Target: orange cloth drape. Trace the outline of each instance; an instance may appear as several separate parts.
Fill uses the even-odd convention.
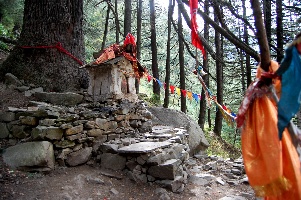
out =
[[[246,172],[248,176],[250,184],[254,190],[256,195],[261,197],[265,197],[266,200],[301,200],[301,172],[299,158],[296,150],[292,143],[290,136],[286,128],[284,131],[281,142],[278,137],[277,118],[277,108],[275,102],[267,95],[263,96],[255,99],[250,105],[246,113],[245,123],[242,129],[242,150],[245,167]],[[275,84],[276,92],[279,96],[280,83],[279,79],[272,82]],[[272,67],[269,68],[273,72],[278,68],[278,64],[272,61]],[[258,76],[260,76],[262,70],[258,70]]]

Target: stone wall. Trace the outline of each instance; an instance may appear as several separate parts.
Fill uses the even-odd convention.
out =
[[[74,105],[74,99],[67,96],[76,94],[68,93],[63,94],[57,93],[40,93],[36,95],[47,100],[43,102],[31,101],[27,108],[17,108],[9,107],[7,111],[0,111],[0,138],[7,140],[11,147],[6,149],[3,156],[5,162],[13,167],[25,170],[45,171],[53,170],[54,166],[77,166],[85,163],[114,170],[124,170],[134,181],[149,182],[156,182],[165,186],[176,192],[182,192],[188,176],[182,163],[189,158],[189,148],[187,144],[188,133],[184,129],[162,126],[152,127],[152,115],[142,101],[133,103],[126,100],[113,101],[109,100],[103,103],[81,103]],[[58,98],[63,102],[65,106],[46,103]],[[27,150],[30,145],[31,151]],[[68,99],[72,100],[70,105]]]

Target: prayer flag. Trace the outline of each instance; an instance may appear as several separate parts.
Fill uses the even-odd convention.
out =
[[[170,84],[170,89],[172,94],[174,94],[174,92],[175,86],[171,85]]]
[[[198,98],[199,99],[197,94],[194,93],[192,94],[194,99],[198,102]]]
[[[181,93],[180,88],[177,88],[176,86],[176,91],[179,96],[181,95]]]
[[[204,57],[205,59],[205,51],[201,41],[198,35],[196,19],[196,15],[198,7],[198,0],[190,0],[189,3],[190,7],[191,21],[191,36],[192,44],[197,48],[201,50]]]

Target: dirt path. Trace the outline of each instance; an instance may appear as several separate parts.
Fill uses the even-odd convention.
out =
[[[132,181],[125,175],[119,172],[106,171],[97,167],[93,167],[86,165],[65,168],[59,167],[47,174],[39,173],[30,173],[15,171],[6,167],[1,160],[0,167],[0,195],[1,199],[6,200],[20,199],[25,200],[49,200],[58,199],[67,200],[93,200],[97,199],[102,200],[155,200],[160,199],[165,200],[172,199],[176,200],[180,199],[191,200],[216,200],[222,198],[229,200],[255,199],[252,190],[248,184],[231,185],[227,183],[223,185],[215,181],[209,182],[208,184],[201,186],[197,183],[189,181],[185,188],[184,192],[180,194],[173,193],[168,190],[162,188],[158,185],[153,183],[152,184],[136,183]]]

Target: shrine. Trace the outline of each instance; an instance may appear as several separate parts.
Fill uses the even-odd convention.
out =
[[[135,78],[139,79],[144,75],[145,70],[140,64],[136,58],[136,47],[135,38],[130,34],[128,34],[125,40],[123,45],[114,44],[108,47],[99,53],[99,55],[95,56],[96,60],[88,64],[81,67],[87,69],[89,73],[89,84],[88,93],[92,98],[94,102],[103,101],[110,99],[127,99],[132,102],[136,101],[138,97],[136,93],[135,82]]]

